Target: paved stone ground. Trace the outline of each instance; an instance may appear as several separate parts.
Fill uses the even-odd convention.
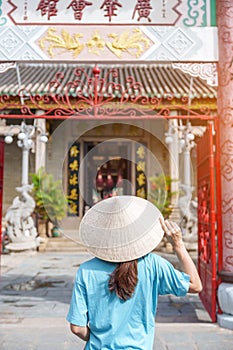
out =
[[[39,253],[32,255],[27,254],[13,255],[2,255],[1,260],[0,317],[0,350],[7,350],[80,350],[84,348],[84,343],[72,334],[65,319],[68,310],[75,273],[80,263],[90,257],[85,253],[75,253]],[[195,350],[199,349],[204,350],[233,350],[233,331],[221,328],[216,324],[211,323],[210,319],[203,307],[198,296],[191,294],[183,298],[178,298],[171,296],[160,297],[156,322],[155,350]]]

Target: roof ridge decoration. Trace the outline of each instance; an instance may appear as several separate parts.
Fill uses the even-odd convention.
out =
[[[190,74],[193,77],[198,77],[206,81],[211,86],[217,87],[218,83],[217,67],[216,63],[172,63],[172,67],[175,69],[180,69],[182,72]]]
[[[114,68],[107,69],[102,71],[97,65],[93,69],[77,68],[73,71],[72,77],[67,82],[65,72],[57,72],[52,80],[50,80],[44,88],[43,94],[38,92],[32,93],[32,88],[28,88],[23,85],[17,91],[17,96],[12,98],[6,94],[0,96],[0,111],[4,111],[7,109],[20,109],[25,118],[60,118],[62,119],[70,117],[80,119],[101,119],[152,118],[162,118],[171,116],[171,111],[176,110],[182,111],[182,116],[191,117],[211,119],[210,112],[210,107],[201,105],[195,111],[190,104],[190,97],[188,93],[178,98],[174,92],[165,90],[164,93],[157,93],[153,95],[148,95],[144,89],[144,85],[133,76],[134,73],[130,68],[129,73],[132,75],[127,75],[127,71],[121,71]],[[42,111],[39,116],[36,112],[38,110]],[[120,79],[122,74],[124,74],[124,79]],[[4,113],[4,119],[8,114]]]
[[[0,74],[5,72],[6,71],[11,68],[16,68],[16,63],[14,62],[1,62],[0,65]]]

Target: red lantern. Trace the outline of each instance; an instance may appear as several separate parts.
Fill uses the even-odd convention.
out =
[[[111,172],[109,169],[108,171],[106,183],[106,186],[110,189],[112,189],[114,185],[114,182],[112,177]]]
[[[118,173],[117,184],[116,185],[117,187],[121,187],[123,182],[123,179],[122,174],[120,169]]]
[[[101,170],[99,169],[97,173],[96,181],[96,185],[97,191],[102,191],[104,187],[103,175],[102,174]]]

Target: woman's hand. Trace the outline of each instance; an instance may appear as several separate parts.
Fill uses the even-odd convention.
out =
[[[160,222],[162,227],[164,231],[165,236],[167,239],[169,243],[171,243],[174,248],[178,248],[179,246],[183,244],[182,235],[182,233],[180,228],[175,222],[161,219],[160,218]]]

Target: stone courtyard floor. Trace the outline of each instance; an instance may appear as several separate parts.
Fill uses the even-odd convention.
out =
[[[83,349],[85,344],[71,333],[68,324],[65,319],[69,306],[74,278],[76,270],[83,261],[91,257],[86,253],[64,252],[39,252],[32,254],[7,254],[1,256],[0,317],[0,350],[7,350],[79,350]],[[233,350],[233,331],[222,328],[212,323],[198,296],[190,294],[183,298],[177,298],[173,296],[160,296],[156,321],[155,350],[195,350],[199,349],[204,350]]]

